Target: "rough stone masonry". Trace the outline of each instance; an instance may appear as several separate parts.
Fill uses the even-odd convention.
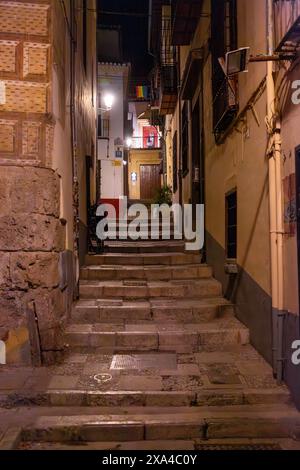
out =
[[[62,347],[61,330],[66,311],[66,294],[60,290],[59,257],[65,246],[64,228],[59,217],[59,176],[51,169],[51,155],[53,143],[54,122],[51,113],[51,49],[52,2],[44,0],[27,2],[7,1],[0,0],[0,80],[3,92],[0,104],[0,339],[6,342],[7,363],[29,363],[33,359],[50,363],[54,361]]]

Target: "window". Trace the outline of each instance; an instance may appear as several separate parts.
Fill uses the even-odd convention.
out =
[[[183,177],[187,175],[189,170],[188,166],[189,148],[189,109],[188,102],[185,102],[182,111],[182,124],[181,122],[182,130],[181,138],[182,140],[182,169]]]
[[[219,58],[225,58],[225,54],[231,50],[237,49],[237,0],[212,0],[211,44],[212,58],[212,80],[213,102],[213,126],[216,137],[220,136],[228,127],[236,115],[237,111],[237,93],[235,80],[228,81],[219,62]]]
[[[233,260],[237,259],[237,192],[236,190],[226,195],[226,225],[227,247],[227,258]]]
[[[82,38],[83,58],[83,63],[85,71],[87,70],[87,0],[82,0]]]
[[[173,192],[176,193],[178,189],[178,166],[177,161],[178,155],[177,148],[178,150],[177,137],[177,131],[176,131],[173,138]]]
[[[104,119],[103,117],[99,115],[98,118],[98,138],[109,138],[110,130],[110,120],[107,118]]]

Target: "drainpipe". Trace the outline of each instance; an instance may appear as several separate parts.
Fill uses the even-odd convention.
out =
[[[270,219],[271,270],[272,308],[273,359],[273,366],[274,374],[277,378],[278,383],[281,383],[283,379],[283,324],[284,320],[283,271],[283,201],[282,196],[281,127],[279,117],[275,115],[276,111],[276,98],[275,85],[273,75],[273,62],[267,62],[267,96],[269,133],[270,137],[269,168],[269,195]],[[267,28],[268,54],[273,56],[274,50],[274,23],[273,0],[267,0]]]
[[[180,65],[181,61],[180,46],[178,46],[178,62],[177,66],[178,72],[177,71],[178,77],[178,110],[179,114],[178,118],[179,128],[178,130],[179,134],[179,150],[178,154],[179,162],[178,182],[179,182],[178,188],[179,192],[179,203],[181,207],[183,203],[183,183],[182,178],[183,174],[182,163],[182,142],[181,133],[182,123],[181,94],[181,86]]]

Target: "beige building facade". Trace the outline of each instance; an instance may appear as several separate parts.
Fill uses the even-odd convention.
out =
[[[295,32],[295,27],[300,21],[300,2],[248,0],[224,1],[205,0],[189,2],[180,0],[172,2],[173,22],[170,28],[171,47],[176,56],[179,92],[174,85],[172,92],[178,97],[176,106],[167,113],[166,124],[168,182],[172,181],[175,202],[205,204],[205,221],[206,241],[202,259],[213,266],[216,278],[222,282],[224,295],[235,304],[238,318],[250,328],[252,345],[273,365],[275,374],[286,381],[299,402],[299,370],[292,363],[292,343],[299,338],[299,257],[297,241],[297,200],[299,165],[299,105],[294,104],[292,94],[300,77],[299,57],[295,47],[300,41]],[[228,81],[219,61],[228,51],[249,46],[251,56],[261,58],[248,65],[248,72],[237,74]],[[266,61],[260,57],[273,55],[282,56],[284,60]],[[162,85],[160,92],[162,99],[167,92]],[[164,66],[161,62],[160,69],[164,74]],[[162,38],[167,33],[161,29]],[[289,60],[284,56],[291,54]]]

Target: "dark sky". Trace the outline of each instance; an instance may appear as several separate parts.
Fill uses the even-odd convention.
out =
[[[133,77],[143,77],[148,75],[152,67],[152,59],[148,52],[148,16],[149,0],[99,0],[98,4],[99,16],[98,24],[113,25],[120,25],[122,28],[123,54],[123,61],[132,63],[132,73]],[[138,16],[122,15],[114,15],[101,13],[106,11],[111,12],[115,12],[131,14]]]

